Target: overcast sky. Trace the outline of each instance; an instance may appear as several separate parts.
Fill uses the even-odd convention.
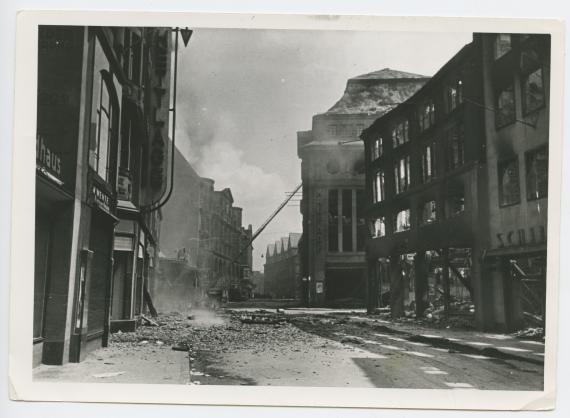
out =
[[[472,33],[415,33],[332,31],[303,31],[240,29],[196,29],[187,47],[180,42],[176,141],[179,148],[200,175],[215,179],[216,189],[231,188],[236,205],[243,208],[244,225],[251,223],[255,230],[300,182],[300,163],[296,150],[296,131],[311,129],[312,115],[326,111],[341,97],[349,78],[388,67],[397,70],[431,76],[463,46],[471,41]],[[302,232],[299,206],[292,204],[285,208],[254,243],[254,269],[262,271],[266,246],[291,232]]]

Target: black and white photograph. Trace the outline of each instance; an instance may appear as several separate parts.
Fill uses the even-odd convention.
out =
[[[292,25],[251,24],[210,15],[203,26],[197,16],[171,24],[142,25],[118,18],[107,24],[84,24],[82,19],[43,22],[40,13],[29,31],[37,46],[26,73],[35,77],[27,87],[35,92],[34,102],[27,104],[29,135],[16,136],[30,151],[35,138],[35,162],[26,163],[33,178],[25,221],[29,235],[25,260],[27,290],[13,304],[25,298],[29,331],[24,338],[29,384],[58,391],[61,384],[72,384],[74,399],[81,400],[81,388],[138,387],[221,390],[225,386],[363,389],[402,389],[400,403],[415,390],[474,397],[470,407],[493,408],[510,392],[535,400],[552,389],[553,371],[545,372],[548,348],[556,339],[557,302],[550,297],[559,278],[550,258],[558,256],[558,215],[560,178],[552,178],[552,165],[560,167],[560,125],[552,135],[552,75],[558,55],[548,23],[519,22],[441,26],[435,21],[416,26],[395,22],[336,27],[335,17],[295,18]]]

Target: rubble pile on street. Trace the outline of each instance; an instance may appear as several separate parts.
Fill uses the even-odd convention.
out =
[[[127,333],[118,332],[111,335],[111,343],[117,346],[129,347],[148,344],[161,345],[170,345],[174,350],[189,351],[191,354],[201,350],[217,353],[227,352],[237,349],[248,349],[254,351],[260,351],[269,345],[288,344],[291,340],[302,341],[309,336],[287,322],[285,316],[279,313],[258,312],[253,315],[236,312],[218,313],[225,320],[219,324],[203,326],[189,318],[187,314],[173,313],[160,315],[156,320],[158,326],[139,326],[135,332]]]
[[[545,338],[544,329],[543,327],[528,327],[513,334],[515,337],[523,339],[531,339],[535,340],[544,341]]]

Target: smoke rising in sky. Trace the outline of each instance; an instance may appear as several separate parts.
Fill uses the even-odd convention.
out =
[[[472,39],[472,33],[413,33],[389,32],[313,31],[239,29],[195,29],[187,48],[181,47],[179,54],[177,122],[177,143],[180,150],[201,176],[215,179],[216,190],[230,187],[235,200],[234,205],[243,207],[243,225],[252,223],[254,232],[301,180],[300,163],[296,149],[296,131],[311,129],[312,115],[327,111],[342,95],[349,78],[386,67],[417,74],[432,75],[462,47]],[[262,270],[266,246],[291,232],[302,232],[299,207],[292,203],[283,210],[254,243],[254,270]]]

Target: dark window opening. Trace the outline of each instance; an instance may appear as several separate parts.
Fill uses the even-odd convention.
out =
[[[386,230],[385,219],[384,217],[380,217],[373,220],[371,225],[372,227],[372,234],[373,238],[377,238],[386,236]]]
[[[354,250],[353,246],[352,231],[353,211],[352,205],[353,201],[352,194],[352,189],[342,190],[342,252],[350,252]]]
[[[419,122],[420,130],[422,131],[427,129],[434,125],[435,121],[435,106],[432,100],[419,107]]]
[[[463,183],[454,183],[447,189],[447,195],[446,204],[448,217],[452,217],[460,214],[465,211],[465,192]]]
[[[463,165],[465,161],[464,144],[464,129],[463,125],[457,125],[447,133],[447,170],[453,170]]]
[[[495,122],[497,127],[501,127],[511,123],[515,121],[516,115],[514,89],[512,84],[507,87],[499,90],[498,90],[496,95],[496,99]]]
[[[410,183],[410,156],[405,156],[395,162],[394,172],[395,178],[395,186],[396,194],[401,193],[409,189]]]
[[[505,206],[520,203],[520,188],[518,164],[518,159],[513,159],[500,162],[499,161],[498,168],[499,192],[499,198],[500,206]]]
[[[385,198],[385,184],[384,173],[381,169],[380,171],[376,172],[375,176],[373,180],[373,195],[374,203],[382,202]]]
[[[373,161],[379,158],[383,155],[383,142],[382,137],[379,137],[379,138],[375,140],[372,142],[371,153],[371,160]]]
[[[334,189],[328,191],[328,250],[336,253],[339,249],[338,234],[338,194],[338,190]]]
[[[433,223],[437,220],[436,206],[436,202],[432,200],[433,201],[428,201],[423,204],[421,208],[421,222],[420,220],[421,225],[427,225]]]
[[[524,113],[527,114],[542,107],[545,103],[545,97],[543,75],[542,69],[540,68],[527,75],[522,79],[522,85],[523,107]]]
[[[396,148],[401,145],[409,141],[409,124],[407,120],[406,120],[396,125],[392,132],[393,148]]]
[[[446,99],[447,111],[450,112],[459,106],[463,101],[463,85],[462,80],[458,79],[456,82],[448,86],[446,90]]]
[[[532,200],[547,197],[548,193],[548,148],[544,147],[540,149],[526,153],[525,160],[526,158],[526,175],[527,197],[528,200]]]
[[[431,143],[423,147],[422,154],[422,182],[425,183],[432,181],[436,177],[435,168],[436,168],[435,161],[435,143]]]
[[[394,226],[395,224],[395,232],[402,232],[411,229],[410,214],[410,209],[402,209],[396,214],[395,219]]]
[[[366,219],[364,214],[365,204],[365,195],[364,190],[356,190],[356,199],[357,233],[357,251],[364,251],[365,245],[369,237],[368,230],[366,224]]]

